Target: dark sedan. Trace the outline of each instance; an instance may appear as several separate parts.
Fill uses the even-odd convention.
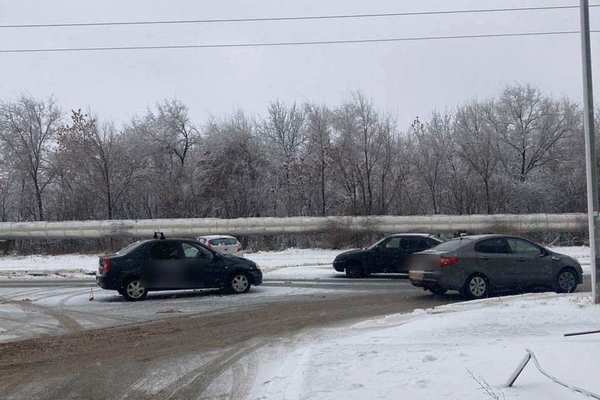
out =
[[[233,293],[246,293],[252,285],[260,285],[262,281],[262,272],[253,261],[239,257],[220,254],[193,240],[183,239],[156,239],[136,242],[109,256],[100,257],[96,283],[104,289],[116,290],[128,300],[133,301],[144,299],[149,291],[206,288],[218,288]]]
[[[563,293],[573,292],[582,281],[582,269],[579,263],[571,257],[554,252],[524,238],[501,235],[478,235],[463,237],[451,240],[436,247],[413,256],[410,262],[409,278],[414,285],[430,290],[435,293],[442,294],[449,290],[457,290],[467,298],[484,298],[493,292],[547,288]]]
[[[367,276],[372,273],[408,273],[408,266],[407,262],[411,254],[437,246],[441,241],[432,235],[428,234],[407,234],[396,234],[385,237],[369,247],[365,249],[352,250],[339,254],[335,259],[333,263],[334,269],[339,272],[345,272],[347,277],[354,278]]]

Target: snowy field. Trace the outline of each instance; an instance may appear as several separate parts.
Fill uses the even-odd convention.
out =
[[[0,257],[0,279],[24,279],[40,277],[47,279],[80,279],[91,278],[98,266],[98,255],[71,254],[70,255],[48,256],[39,255],[25,256],[8,256]],[[265,276],[273,279],[300,278],[315,279],[329,277],[335,274],[331,266],[333,260],[342,250],[320,249],[298,249],[293,248],[282,251],[272,252],[265,251],[245,254],[246,257],[256,262],[265,273]],[[551,249],[576,258],[581,264],[585,273],[589,273],[590,256],[588,247],[556,247]]]
[[[23,279],[41,277],[45,279],[90,279],[98,267],[98,255],[69,254],[71,255],[46,256],[42,255],[18,256],[8,256],[0,257],[0,279]],[[245,254],[244,257],[255,261],[267,275],[278,279],[292,276],[316,278],[320,276],[331,276],[334,272],[331,267],[333,260],[342,250],[319,249],[298,249],[293,248],[282,251],[272,252],[260,252]]]
[[[585,398],[552,382],[537,371],[531,361],[512,389],[504,385],[529,348],[536,354],[543,368],[562,381],[600,394],[598,359],[600,352],[600,334],[563,338],[563,333],[600,329],[600,307],[591,305],[589,294],[568,295],[534,294],[460,303],[357,323],[351,326],[307,333],[291,347],[287,344],[272,352],[260,365],[250,399],[311,399],[318,400],[409,399],[413,400],[448,399],[474,400],[489,399],[524,399],[529,400],[578,399]]]

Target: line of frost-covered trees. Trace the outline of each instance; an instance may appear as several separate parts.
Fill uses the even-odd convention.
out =
[[[427,118],[418,118],[409,126],[399,126],[392,116],[380,112],[359,92],[337,107],[273,102],[262,117],[251,117],[241,111],[221,120],[191,121],[187,105],[168,99],[121,127],[80,111],[62,112],[53,101],[23,97],[0,104],[0,218],[4,221],[202,217],[242,217],[392,214],[396,215],[435,214],[574,212],[586,210],[581,107],[570,99],[550,97],[532,86],[510,86],[494,98],[465,103],[446,113],[434,113]]]

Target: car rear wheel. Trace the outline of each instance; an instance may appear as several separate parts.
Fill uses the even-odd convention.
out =
[[[469,277],[465,283],[462,293],[467,297],[471,299],[479,299],[487,297],[489,292],[489,283],[486,277],[480,274],[476,274]]]
[[[238,273],[233,275],[230,279],[228,288],[230,293],[238,294],[245,293],[249,291],[250,287],[250,282],[248,278],[244,273]]]
[[[441,296],[447,293],[447,289],[437,286],[429,288],[429,290],[435,295]]]
[[[577,286],[577,282],[578,280],[576,275],[574,271],[570,269],[566,269],[561,271],[558,275],[556,279],[556,293],[570,293],[574,292]]]
[[[136,301],[143,300],[147,295],[148,291],[141,279],[137,278],[127,280],[122,291],[122,295],[129,301]]]

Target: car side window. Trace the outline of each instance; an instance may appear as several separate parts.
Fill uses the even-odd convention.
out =
[[[511,249],[513,253],[532,256],[541,254],[542,252],[540,248],[524,240],[519,239],[509,238],[507,240]]]
[[[189,243],[183,242],[182,245],[183,253],[185,258],[212,258],[212,254],[208,251],[199,246],[195,246]]]
[[[427,247],[428,249],[436,246],[441,243],[429,238],[428,237],[425,241],[428,247]]]
[[[184,256],[186,258],[197,258],[199,255],[200,251],[198,248],[187,243],[182,243],[182,247]]]
[[[504,254],[512,252],[505,238],[494,238],[492,239],[483,240],[475,245],[475,250],[476,252],[492,254]]]
[[[407,243],[407,245],[406,250],[410,252],[419,252],[427,249],[431,247],[428,240],[424,238],[408,238],[410,239],[405,239]]]
[[[151,258],[161,260],[175,259],[179,258],[179,247],[178,243],[174,242],[165,242],[161,241],[154,244],[151,249]]]
[[[401,238],[395,237],[390,239],[385,242],[383,247],[387,249],[399,249],[401,246]]]

